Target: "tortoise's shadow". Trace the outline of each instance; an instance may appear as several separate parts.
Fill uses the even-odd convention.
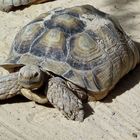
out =
[[[31,102],[35,102],[33,101],[32,101],[21,95],[17,95],[17,96],[7,99],[3,100],[0,100],[0,105],[7,104],[21,103]],[[46,107],[53,108],[53,107],[49,102],[44,104],[41,104],[36,102],[36,104],[41,105]]]
[[[8,99],[2,100],[0,100],[0,105],[4,104],[8,104],[19,103],[29,102],[30,101],[26,98],[20,95],[18,95],[16,96]]]

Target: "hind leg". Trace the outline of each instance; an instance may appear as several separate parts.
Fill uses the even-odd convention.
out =
[[[0,9],[1,11],[10,12],[8,11],[12,10],[12,8],[20,6],[30,5],[34,3],[41,3],[46,1],[48,0],[0,0]]]
[[[8,11],[12,10],[12,8],[23,5],[27,5],[30,4],[30,0],[1,0],[0,3],[0,10],[3,11],[10,12]]]
[[[46,92],[47,97],[49,101],[53,106],[57,108],[63,113],[65,117],[71,120],[83,121],[84,117],[84,112],[82,102],[79,98],[75,95],[73,90],[69,88],[66,81],[58,77],[54,77],[50,79],[48,84],[48,88]]]
[[[9,11],[14,7],[11,5],[5,5],[0,2],[0,11],[10,12]]]

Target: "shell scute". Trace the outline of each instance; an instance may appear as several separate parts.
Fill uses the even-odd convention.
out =
[[[39,36],[43,31],[44,29],[43,23],[42,25],[40,22],[36,22],[38,23],[30,24],[28,25],[23,28],[17,35],[13,43],[14,49],[17,53],[22,54],[29,52],[30,48],[34,42]]]
[[[69,48],[69,53],[67,61],[67,63],[69,63],[71,67],[78,69],[85,70],[91,70],[93,67],[93,63],[95,63],[95,61],[99,61],[98,58],[100,58],[103,53],[102,49],[98,46],[96,40],[87,34],[87,33],[83,32],[85,33],[80,33],[72,37],[70,41]]]
[[[83,31],[85,26],[83,22],[79,19],[78,19],[75,17],[68,14],[67,14],[63,13],[65,14],[56,15],[51,18],[51,20],[44,21],[46,22],[44,23],[46,27],[50,29],[56,27],[58,28],[59,27],[62,31],[67,33],[69,34],[73,34],[78,32],[82,32]]]
[[[66,42],[66,38],[64,32],[63,32],[56,28],[52,29],[48,29],[46,32],[45,31],[36,43],[31,47],[31,51],[30,52],[34,55],[41,57],[44,56],[46,58],[54,59],[59,60],[63,60],[65,59],[65,55],[64,53]]]

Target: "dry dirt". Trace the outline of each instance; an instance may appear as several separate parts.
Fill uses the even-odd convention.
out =
[[[63,117],[60,112],[53,108],[39,105],[20,96],[16,98],[11,99],[1,102],[0,109],[0,139],[3,140],[46,140],[140,140],[140,73],[140,65],[131,72],[120,81],[114,89],[110,92],[109,96],[100,102],[91,102],[85,105],[86,109],[86,117],[83,123],[78,122],[70,121]],[[55,1],[37,5],[33,5],[27,8],[13,12],[8,13],[0,12],[0,62],[2,63],[6,58],[13,40],[17,32],[25,25],[30,21],[40,14],[57,7],[70,7],[75,5],[86,4],[91,4],[97,8],[103,11],[111,14],[117,17],[125,31],[132,37],[135,41],[140,42],[140,0],[98,0],[98,2],[94,0],[59,0]],[[8,74],[1,67],[0,72],[1,75]]]

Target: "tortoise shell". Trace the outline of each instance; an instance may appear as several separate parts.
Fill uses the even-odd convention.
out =
[[[134,44],[131,40],[124,32],[118,22],[111,16],[98,10],[92,6],[88,5],[84,5],[63,9],[65,8],[59,8],[40,15],[40,16],[31,22],[21,29],[19,33],[15,37],[9,57],[6,62],[3,66],[6,68],[16,67],[16,65],[25,64],[23,65],[32,64],[38,65],[43,71],[49,71],[66,79],[81,87],[82,87],[90,91],[96,92],[108,90],[109,91],[119,80],[119,79],[135,67],[139,60],[139,56],[138,51]]]

